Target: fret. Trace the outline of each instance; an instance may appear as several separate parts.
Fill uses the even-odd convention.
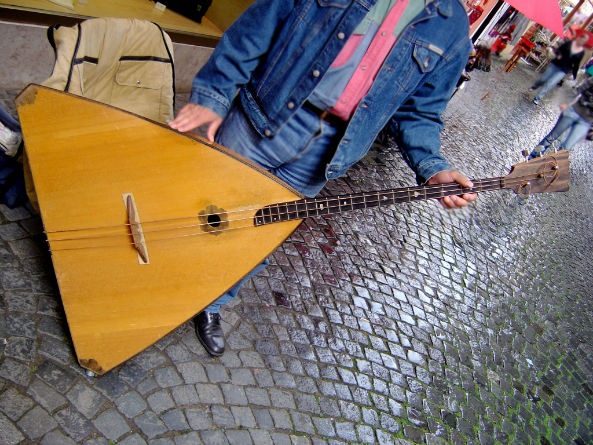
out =
[[[308,216],[306,202],[305,204],[304,200],[301,200],[296,202],[297,214],[297,219],[304,219]]]
[[[350,198],[341,198],[340,201],[340,211],[347,211],[352,210],[352,199]]]
[[[359,195],[351,198],[352,208],[353,209],[361,209],[366,208],[366,202],[365,195]]]
[[[270,221],[273,222],[277,219],[277,208],[271,206],[269,210],[270,216]]]
[[[298,208],[296,202],[288,202],[290,203],[286,203],[286,220],[291,220],[298,219]]]
[[[264,219],[265,223],[271,223],[272,221],[271,207],[266,207],[266,211],[264,213]]]
[[[277,222],[302,219],[315,216],[333,214],[348,211],[380,206],[432,199],[438,199],[446,196],[459,195],[465,193],[477,193],[499,189],[510,188],[505,182],[506,177],[497,177],[480,180],[476,179],[472,188],[464,189],[461,185],[454,183],[409,187],[372,192],[314,199],[315,198],[307,198],[289,202],[273,204],[263,207],[255,213],[254,222],[256,226]]]
[[[330,201],[327,197],[326,199],[320,199],[318,205],[318,215],[321,215],[330,213]]]
[[[423,199],[422,196],[422,194],[418,191],[419,189],[419,187],[415,187],[410,189],[413,190],[412,196],[410,200],[411,201],[418,201]]]
[[[405,203],[409,201],[409,191],[407,190],[403,190],[400,192],[394,192],[394,198],[393,200],[394,204],[403,203]]]
[[[326,199],[326,206],[328,210],[328,214],[334,214],[339,212],[336,209],[338,208],[338,204],[336,198],[331,198]]]
[[[329,198],[327,198],[326,201],[326,206],[328,210],[328,214],[332,214],[335,213],[335,207],[336,207],[335,203],[335,199]]]
[[[310,200],[306,200],[307,217],[316,216],[318,215],[318,212],[317,205],[314,199]]]
[[[276,204],[276,206],[274,210],[274,213],[273,222],[277,222],[280,221],[281,215],[280,208],[279,204]]]

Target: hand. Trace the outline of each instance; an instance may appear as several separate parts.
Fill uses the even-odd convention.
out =
[[[208,140],[213,141],[217,130],[222,122],[222,118],[209,109],[192,103],[188,103],[180,110],[176,118],[167,124],[172,128],[182,132],[186,132],[194,129],[202,125],[208,124],[207,133]]]
[[[427,184],[445,184],[447,183],[456,182],[465,188],[472,188],[473,186],[472,182],[466,177],[456,171],[445,170],[438,173],[431,177],[427,182]],[[467,206],[470,202],[475,200],[477,196],[475,193],[467,193],[460,196],[453,195],[444,197],[440,199],[441,204],[446,208],[449,209],[459,208]]]
[[[568,107],[568,104],[562,103],[559,107],[561,111],[565,111]]]

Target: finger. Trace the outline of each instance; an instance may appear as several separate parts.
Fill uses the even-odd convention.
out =
[[[217,131],[220,126],[221,122],[222,121],[217,119],[209,124],[207,131],[207,137],[209,141],[213,142]]]
[[[468,204],[468,202],[464,199],[461,197],[457,196],[454,200],[455,208],[459,208],[466,207]]]
[[[471,188],[473,187],[473,183],[466,177],[456,172],[453,176],[456,182],[463,186],[465,188]]]
[[[190,107],[186,104],[179,112],[175,118],[168,123],[171,127],[175,128],[180,125],[179,124],[185,120],[187,116],[190,112]]]
[[[204,117],[197,116],[192,113],[187,113],[182,115],[180,114],[176,120],[176,126],[172,127],[182,132],[186,132],[198,127],[207,122],[207,119],[203,118]]]
[[[196,106],[191,104],[187,104],[181,109],[176,118],[169,123],[170,127],[182,132],[188,131],[193,129],[207,122],[207,118],[202,115],[199,110]]]
[[[446,197],[442,198],[441,203],[445,209],[450,209],[454,208],[454,206],[451,195]]]
[[[180,129],[185,126],[186,126],[189,120],[187,113],[180,112],[176,118],[170,122],[169,121],[169,126],[180,131],[184,131]]]
[[[469,202],[469,201],[460,196],[451,196],[450,198],[449,207],[447,208],[454,209],[460,208],[468,206]]]
[[[468,203],[473,201],[477,198],[477,194],[473,193],[471,194],[463,194],[462,197],[464,200],[468,202]]]

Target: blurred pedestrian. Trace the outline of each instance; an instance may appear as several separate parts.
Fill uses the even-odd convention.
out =
[[[572,72],[574,80],[576,78],[581,62],[585,52],[585,45],[589,39],[589,35],[581,30],[574,40],[569,40],[560,45],[555,52],[556,56],[551,62],[546,70],[543,74],[532,86],[528,91],[532,92],[543,86],[543,87],[533,99],[533,103],[538,105],[543,97],[556,85],[561,81],[568,72]]]
[[[566,104],[564,103],[560,105],[561,113],[553,129],[544,137],[530,154],[529,159],[542,155],[549,146],[555,141],[560,139],[562,135],[566,132],[566,136],[557,148],[561,149],[570,150],[576,143],[587,137],[589,131],[593,122],[593,77],[589,77],[581,86],[577,88],[578,94],[572,104]]]
[[[493,35],[497,37],[492,45],[491,50],[496,56],[500,56],[502,51],[506,48],[507,44],[513,38],[512,34],[515,29],[515,25],[511,24],[506,31],[500,33],[496,30]]]

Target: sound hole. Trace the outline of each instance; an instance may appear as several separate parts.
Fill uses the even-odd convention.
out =
[[[221,219],[219,215],[208,215],[207,221],[210,226],[215,228],[219,227],[221,223]]]
[[[198,213],[199,226],[203,231],[214,235],[218,235],[224,232],[229,226],[227,211],[214,205],[209,205]]]

